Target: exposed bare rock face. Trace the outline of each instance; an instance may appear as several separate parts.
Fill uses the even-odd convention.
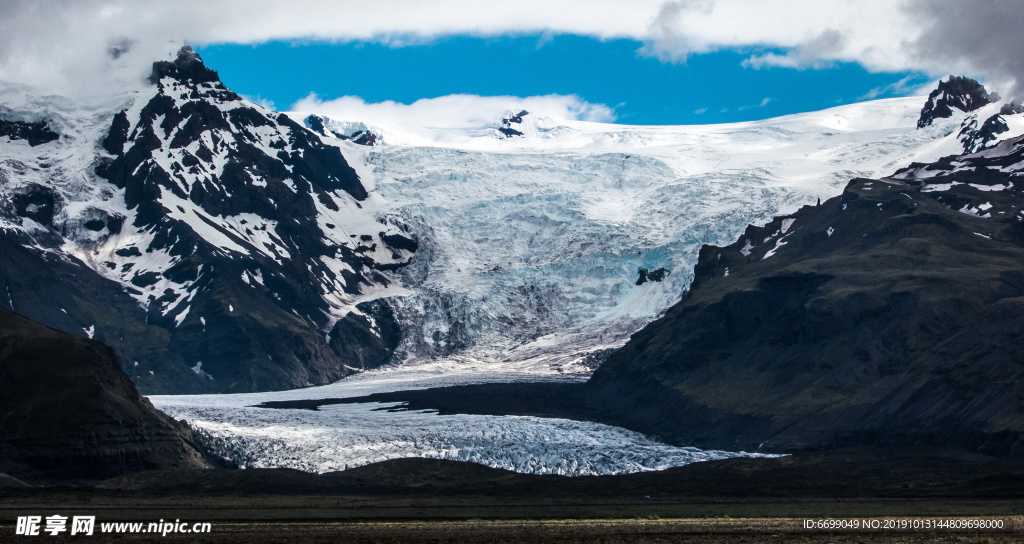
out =
[[[962,76],[951,76],[945,81],[940,81],[938,87],[930,93],[927,101],[921,112],[918,122],[919,129],[931,125],[935,119],[952,117],[954,108],[963,112],[971,112],[1000,99],[997,94],[988,92],[983,85],[973,79]]]
[[[0,136],[9,159],[0,161],[0,278],[0,306],[71,334],[85,335],[110,345],[124,358],[124,371],[146,394],[266,391],[325,384],[389,361],[401,334],[388,307],[372,303],[396,283],[394,272],[409,263],[417,246],[414,234],[363,207],[369,194],[339,148],[284,115],[257,105],[230,91],[187,45],[171,60],[154,62],[148,86],[106,117],[103,111],[87,116],[71,105],[64,111],[42,99],[8,112],[0,106]],[[384,341],[376,332],[380,330],[396,331]]]

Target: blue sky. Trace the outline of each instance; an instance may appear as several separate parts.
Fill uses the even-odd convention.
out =
[[[582,36],[540,34],[514,37],[439,37],[419,44],[398,46],[369,42],[294,42],[272,41],[256,45],[214,44],[196,46],[208,66],[218,71],[224,83],[240,94],[272,102],[281,111],[313,92],[324,101],[344,96],[356,96],[371,104],[388,100],[408,104],[417,100],[454,94],[530,96],[551,94],[576,95],[590,103],[604,104],[614,109],[617,122],[633,124],[681,124],[744,121],[819,109],[868,99],[908,95],[935,80],[919,72],[871,72],[854,62],[831,62],[801,69],[773,66],[756,69],[744,66],[743,60],[777,50],[740,47],[689,56],[684,63],[667,62],[638,53],[644,43],[627,39],[604,40]]]
[[[154,59],[169,57],[183,41],[198,46],[227,82],[244,94],[272,99],[283,110],[314,91],[328,104],[358,100],[366,107],[383,104],[378,100],[415,101],[472,92],[465,96],[525,95],[566,98],[578,95],[586,104],[613,107],[620,122],[649,123],[709,122],[750,119],[919,90],[950,74],[968,75],[1006,96],[1014,96],[1016,81],[1024,82],[1024,59],[1008,52],[1019,51],[1024,12],[1014,0],[981,3],[958,0],[630,0],[527,0],[483,2],[476,0],[378,0],[372,3],[343,0],[250,0],[242,10],[235,3],[204,0],[141,2],[134,0],[34,0],[13,3],[0,19],[0,81],[31,85],[46,93],[104,100],[147,77]],[[131,46],[115,59],[109,53],[113,43]]]

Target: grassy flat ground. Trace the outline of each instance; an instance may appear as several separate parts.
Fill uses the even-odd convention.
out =
[[[999,459],[952,451],[859,449],[800,454],[776,459],[734,459],[694,464],[658,472],[577,478],[518,474],[474,464],[424,459],[399,459],[321,476],[285,469],[148,471],[90,485],[30,487],[15,481],[0,481],[0,542],[29,542],[14,533],[18,516],[95,515],[98,523],[175,521],[212,523],[211,534],[149,534],[43,537],[40,542],[254,542],[432,543],[607,542],[954,542],[963,543],[1024,542],[1024,465],[1013,459]],[[1000,519],[1003,529],[932,529],[826,530],[803,527],[804,520],[881,520],[886,518],[932,520]]]
[[[649,500],[510,498],[472,496],[462,497],[413,497],[277,496],[189,496],[143,497],[132,495],[121,497],[54,493],[33,497],[0,498],[0,523],[11,523],[19,515],[96,515],[99,520],[152,521],[177,518],[190,521],[287,523],[291,522],[458,521],[469,519],[507,520],[576,519],[699,519],[796,518],[803,519],[894,518],[917,517],[933,519],[972,517],[997,517],[1007,519],[1024,515],[1024,500],[891,499],[763,499],[697,498]]]
[[[886,499],[746,499],[703,497],[646,499],[574,498],[499,498],[483,496],[446,497],[265,495],[239,496],[147,496],[132,492],[123,494],[89,492],[85,490],[57,489],[0,497],[0,542],[24,542],[25,537],[15,536],[14,522],[19,515],[96,515],[98,522],[180,520],[190,523],[211,522],[211,534],[146,534],[45,537],[46,542],[150,542],[387,543],[665,542],[863,542],[1024,543],[1024,500]],[[803,527],[806,519],[870,520],[1002,519],[1004,529],[889,529],[823,530]]]
[[[316,522],[288,521],[214,522],[210,534],[172,534],[165,536],[154,534],[111,535],[44,537],[45,541],[140,542],[170,541],[183,542],[327,543],[332,542],[359,543],[534,543],[578,543],[690,542],[869,543],[922,542],[945,543],[1009,543],[1024,542],[1024,518],[1002,516],[1005,526],[1003,530],[805,530],[803,518],[679,518],[665,519],[461,520],[370,522]],[[28,537],[14,536],[14,525],[0,525],[0,541],[23,541]]]

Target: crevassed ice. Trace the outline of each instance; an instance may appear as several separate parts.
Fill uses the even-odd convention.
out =
[[[626,429],[596,423],[546,418],[512,416],[440,415],[431,412],[385,411],[392,406],[378,403],[322,406],[319,411],[254,408],[255,403],[271,400],[359,396],[385,390],[408,389],[452,383],[429,372],[391,371],[366,373],[357,379],[305,390],[239,395],[155,396],[150,398],[158,408],[175,418],[187,420],[197,431],[197,438],[211,450],[248,468],[285,467],[311,472],[324,473],[396,458],[417,457],[467,461],[524,473],[573,475],[613,474],[657,470],[702,461],[760,454],[706,450],[667,445]]]
[[[884,176],[907,164],[948,154],[959,145],[953,129],[960,119],[941,120],[921,131],[915,125],[923,97],[870,102],[756,122],[699,126],[642,127],[544,119],[544,126],[557,128],[508,139],[485,127],[438,129],[378,127],[388,144],[368,148],[341,141],[335,142],[378,197],[366,206],[376,214],[410,226],[421,242],[412,264],[399,273],[410,294],[391,298],[406,335],[397,359],[416,364],[451,355],[498,364],[532,364],[535,373],[588,374],[594,365],[585,363],[591,354],[620,346],[630,335],[679,300],[692,278],[692,270],[702,244],[731,244],[750,223],[759,224],[840,193],[850,178]],[[639,268],[669,270],[663,281],[635,285]]]

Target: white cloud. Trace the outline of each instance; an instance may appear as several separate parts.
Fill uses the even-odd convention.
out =
[[[372,127],[387,127],[390,136],[396,136],[405,144],[428,145],[440,138],[455,136],[461,131],[498,127],[501,117],[511,112],[528,111],[532,122],[544,117],[560,120],[572,120],[598,122],[615,122],[616,116],[613,109],[603,104],[591,104],[574,95],[550,95],[525,97],[503,96],[484,96],[460,94],[418,100],[410,104],[389,101],[370,103],[358,97],[350,96],[324,101],[312,94],[293,105],[291,110],[295,112],[320,114],[338,121],[361,122]]]
[[[604,104],[592,104],[574,95],[550,95],[523,97],[505,96],[484,96],[461,94],[421,99],[409,104],[392,101],[369,103],[358,97],[350,96],[324,101],[312,94],[293,105],[291,110],[301,112],[316,112],[338,120],[356,121],[385,126],[412,126],[428,128],[477,128],[494,125],[509,111],[528,110],[533,116],[544,116],[556,119],[601,122],[613,122],[616,118],[614,111]]]
[[[814,38],[793,48],[785,54],[768,53],[752,56],[742,62],[742,66],[757,69],[767,67],[779,67],[799,69],[828,67],[832,62],[828,59],[842,53],[846,40],[846,35],[836,29],[826,29]]]
[[[758,108],[763,107],[770,103],[773,99],[770,97],[764,97],[760,103],[754,105],[740,106],[737,110],[742,111],[754,108]]]
[[[1024,7],[1019,0],[988,0],[984,2],[974,2],[959,0],[909,0],[909,6],[915,15],[915,23],[924,29],[919,39],[907,45],[914,58],[933,67],[939,74],[972,72],[986,78],[992,88],[1007,93],[1013,92],[1014,84],[1024,85],[1024,41]]]
[[[709,0],[671,0],[663,3],[648,27],[648,33],[644,38],[648,41],[639,51],[642,55],[655,57],[664,62],[680,63],[685,61],[690,52],[695,49],[700,49],[705,46],[692,39],[692,34],[684,31],[684,19],[692,15],[706,16],[713,11],[713,3]]]
[[[935,82],[930,81],[924,85],[914,85],[910,82],[916,78],[912,74],[892,83],[884,86],[873,88],[858,99],[863,100],[872,100],[883,95],[892,95],[896,96],[905,95],[916,95],[927,94],[936,86]]]
[[[677,59],[688,52],[697,53],[732,47],[760,47],[793,50],[788,54],[765,58],[788,57],[784,65],[792,66],[819,60],[855,60],[875,69],[906,68],[907,53],[903,51],[902,41],[916,38],[915,27],[900,2],[891,0],[834,0],[827,2],[814,0],[727,0],[691,2],[667,2],[653,19],[649,28],[647,49],[653,53],[660,49],[664,52],[661,58]]]
[[[874,71],[922,70],[934,75],[964,72],[1009,81],[1021,73],[1019,29],[1024,25],[1024,12],[1015,0],[994,0],[982,3],[957,0],[682,0],[634,0],[626,4],[618,0],[434,0],[380,0],[376,2],[313,0],[249,0],[245,2],[220,0],[181,0],[174,2],[150,0],[3,0],[0,4],[0,79],[45,85],[59,92],[79,93],[111,87],[111,73],[132,71],[138,81],[154,58],[166,56],[170,42],[253,44],[270,40],[327,41],[373,40],[398,46],[449,35],[576,34],[606,39],[631,38],[645,43],[640,52],[670,62],[682,62],[691,54],[728,48],[761,51],[747,59],[747,67],[815,68],[839,61],[857,62]],[[129,46],[116,60],[109,53]]]
[[[1024,43],[1020,29],[1024,27],[1024,10],[1018,0],[992,0],[984,2],[956,0],[727,0],[716,0],[710,7],[702,2],[667,2],[652,20],[643,53],[668,61],[681,62],[690,54],[731,48],[767,51],[753,54],[743,62],[744,66],[755,69],[773,67],[796,69],[815,69],[827,67],[836,62],[856,62],[871,71],[920,71],[937,76],[953,73],[982,77],[994,87],[1008,89],[1016,79],[1024,82],[1024,56],[1020,55]]]

